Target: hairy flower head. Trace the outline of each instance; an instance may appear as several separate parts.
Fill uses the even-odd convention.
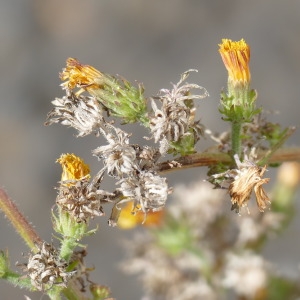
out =
[[[229,39],[223,39],[219,49],[223,62],[228,72],[228,80],[235,86],[240,84],[244,86],[249,85],[251,77],[249,68],[250,54],[250,48],[248,44],[243,39],[239,41],[233,41]]]

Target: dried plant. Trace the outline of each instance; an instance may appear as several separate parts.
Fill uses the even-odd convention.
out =
[[[107,143],[91,151],[102,164],[95,175],[91,174],[89,166],[79,157],[74,154],[62,154],[57,161],[62,167],[62,175],[57,187],[57,197],[51,213],[56,240],[50,243],[42,240],[4,191],[0,189],[0,207],[31,251],[20,275],[11,269],[7,252],[0,251],[0,277],[17,286],[34,291],[41,291],[52,299],[112,299],[109,288],[91,281],[89,274],[91,270],[84,265],[85,247],[81,243],[82,239],[98,230],[90,228],[90,220],[104,216],[103,207],[109,207],[111,211],[107,223],[123,230],[143,226],[143,232],[137,233],[132,241],[126,245],[127,253],[121,266],[125,273],[138,273],[144,287],[145,299],[161,300],[224,299],[262,300],[273,299],[295,299],[300,296],[300,286],[297,280],[286,278],[276,271],[276,267],[259,253],[271,236],[278,235],[287,227],[293,216],[294,195],[300,178],[300,148],[282,148],[285,141],[295,131],[294,127],[282,129],[279,124],[268,122],[262,108],[256,108],[257,92],[250,87],[251,75],[249,67],[250,46],[243,40],[237,42],[223,39],[219,51],[228,73],[228,89],[222,92],[219,110],[220,117],[231,125],[231,130],[220,134],[214,133],[197,119],[195,100],[207,98],[208,93],[204,87],[186,81],[193,69],[183,73],[178,83],[172,85],[171,89],[161,89],[156,96],[146,98],[142,84],[133,85],[122,77],[115,77],[102,72],[73,58],[67,59],[66,66],[60,74],[65,95],[52,101],[54,107],[47,117],[46,125],[57,123],[75,128],[78,138],[91,134],[104,137]],[[188,185],[168,186],[167,172],[179,172],[184,168],[208,166],[207,177],[196,180]],[[120,128],[126,123],[140,123],[145,129],[145,143],[132,144],[130,140],[132,134]],[[271,178],[265,178],[267,169],[280,165],[277,182],[272,191],[267,190]],[[197,144],[205,135],[215,141],[215,146],[197,153]],[[100,186],[106,176],[115,181],[116,189],[108,192]],[[251,199],[253,195],[256,199],[256,207]],[[230,201],[235,214],[229,210]],[[86,293],[87,285],[90,292]]]

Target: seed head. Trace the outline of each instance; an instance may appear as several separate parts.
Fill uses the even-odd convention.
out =
[[[55,107],[48,113],[47,118],[45,125],[50,125],[54,123],[59,123],[75,128],[78,132],[78,136],[82,137],[91,133],[94,132],[99,136],[99,128],[103,127],[105,123],[103,116],[103,108],[99,102],[97,101],[95,97],[80,96],[76,96],[73,92],[67,91],[67,95],[62,98],[56,98],[52,103]]]
[[[66,272],[67,263],[63,260],[58,257],[58,251],[49,244],[44,242],[41,245],[37,253],[29,256],[27,267],[27,271],[29,276],[31,280],[31,284],[37,289],[41,291],[51,288],[54,284],[66,287],[69,279],[75,272]]]

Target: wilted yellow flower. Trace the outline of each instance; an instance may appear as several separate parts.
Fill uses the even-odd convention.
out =
[[[257,165],[254,161],[250,160],[246,154],[243,162],[240,161],[239,156],[235,153],[234,158],[237,168],[231,169],[219,174],[212,175],[211,178],[220,180],[218,186],[229,183],[228,191],[231,197],[231,201],[232,205],[231,209],[239,213],[242,207],[246,207],[248,211],[247,205],[253,190],[256,197],[256,201],[259,211],[263,212],[267,207],[270,203],[270,199],[264,190],[262,186],[270,181],[270,178],[262,178],[267,169],[267,166],[261,167]]]
[[[103,74],[99,71],[93,67],[89,65],[83,65],[77,60],[73,58],[68,58],[66,62],[66,66],[60,75],[61,80],[66,80],[62,85],[64,89],[68,89],[71,90],[77,87],[81,89],[75,94],[80,95],[84,90],[93,89],[98,89],[102,87],[103,81]]]
[[[262,168],[255,165],[244,165],[239,171],[236,177],[229,187],[229,193],[231,197],[232,208],[239,212],[240,208],[246,206],[249,199],[253,189],[255,194],[258,207],[262,213],[267,207],[267,205],[270,201],[267,195],[262,186],[264,184],[269,182],[270,178],[262,178],[266,170],[266,165]]]
[[[228,72],[229,80],[234,86],[239,85],[249,85],[251,77],[249,68],[250,54],[250,48],[248,44],[243,39],[239,41],[233,41],[229,39],[222,39],[222,44],[218,45],[220,46],[219,51],[225,66]]]
[[[84,162],[81,158],[73,154],[62,154],[60,158],[56,160],[58,161],[57,162],[61,164],[63,170],[61,179],[62,181],[69,180],[78,180],[83,178],[84,177],[89,176],[90,170],[89,166],[86,164]]]
[[[114,77],[108,74],[102,73],[90,65],[84,65],[74,58],[67,58],[66,65],[59,77],[64,81],[61,85],[67,92],[67,96],[73,92],[78,100],[84,100],[78,96],[86,91],[99,102],[102,104],[110,115],[120,117],[127,123],[133,123],[139,121],[148,125],[147,106],[146,100],[143,95],[144,91],[142,84],[138,84],[138,87],[134,87],[131,83],[123,78]],[[78,91],[72,91],[78,87]]]
[[[133,202],[129,202],[122,208],[121,213],[118,219],[118,227],[122,228],[123,229],[131,229],[141,224],[148,227],[155,226],[159,225],[162,221],[164,212],[163,211],[163,210],[153,212],[153,211],[148,212],[146,216],[145,215],[143,211],[139,210],[139,208],[133,208]]]

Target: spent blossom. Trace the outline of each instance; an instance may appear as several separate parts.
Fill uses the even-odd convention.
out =
[[[93,150],[93,154],[99,158],[103,159],[105,167],[107,171],[108,175],[119,179],[130,173],[134,170],[138,168],[136,157],[136,147],[129,144],[129,134],[115,127],[111,126],[114,132],[109,132],[104,134],[109,144],[107,145],[101,146]]]
[[[121,180],[117,183],[121,185],[120,186],[119,190],[126,198],[123,202],[134,201],[133,207],[135,208],[139,206],[141,210],[145,213],[149,211],[156,211],[162,209],[166,203],[167,197],[171,190],[168,186],[166,178],[160,176],[154,173],[147,171],[142,171],[136,176],[128,177]]]
[[[29,276],[31,280],[31,284],[37,289],[41,291],[51,288],[54,285],[58,285],[66,287],[69,279],[75,272],[67,272],[66,267],[67,267],[67,263],[59,257],[58,251],[52,246],[44,242],[41,245],[36,253],[30,255],[28,260],[27,267],[27,271]]]
[[[67,95],[61,98],[56,98],[52,103],[55,107],[48,113],[47,118],[45,125],[50,125],[56,123],[60,123],[67,126],[75,128],[78,132],[78,137],[84,136],[95,132],[97,136],[99,133],[99,128],[103,127],[105,123],[103,116],[103,108],[99,102],[97,101],[95,97],[80,96],[76,96],[73,92],[67,91]]]
[[[209,95],[207,91],[201,86],[194,84],[182,84],[188,76],[190,72],[196,70],[189,70],[182,74],[180,80],[177,84],[173,84],[173,89],[170,90],[166,89],[162,89],[157,97],[151,99],[151,103],[153,111],[153,114],[150,118],[149,127],[155,142],[155,143],[160,142],[161,144],[160,151],[162,154],[168,150],[165,144],[176,143],[186,136],[192,136],[192,145],[188,145],[192,149],[202,133],[202,127],[198,121],[195,121],[195,109],[192,102],[195,99],[201,99]],[[190,94],[192,89],[198,89],[204,92],[199,95]],[[155,101],[158,100],[162,103],[160,109]]]
[[[228,188],[229,195],[231,196],[232,209],[239,213],[242,207],[247,207],[250,198],[253,190],[256,197],[256,201],[259,211],[263,212],[267,207],[270,202],[270,200],[263,188],[262,185],[269,182],[270,178],[262,178],[262,177],[266,171],[266,166],[262,167],[258,166],[251,160],[250,161],[246,155],[243,162],[241,162],[237,154],[235,154],[234,159],[236,163],[237,169],[231,169],[223,173],[214,175],[211,177],[216,178],[224,177],[226,182],[229,180],[230,184]]]
[[[109,201],[113,194],[102,190],[100,190],[100,185],[103,178],[104,170],[101,170],[90,182],[89,168],[81,159],[73,154],[65,154],[60,157],[59,161],[63,168],[62,180],[58,188],[58,194],[56,200],[57,205],[64,211],[68,212],[78,223],[83,222],[87,223],[87,220],[96,216],[102,216],[104,213],[101,204]]]

